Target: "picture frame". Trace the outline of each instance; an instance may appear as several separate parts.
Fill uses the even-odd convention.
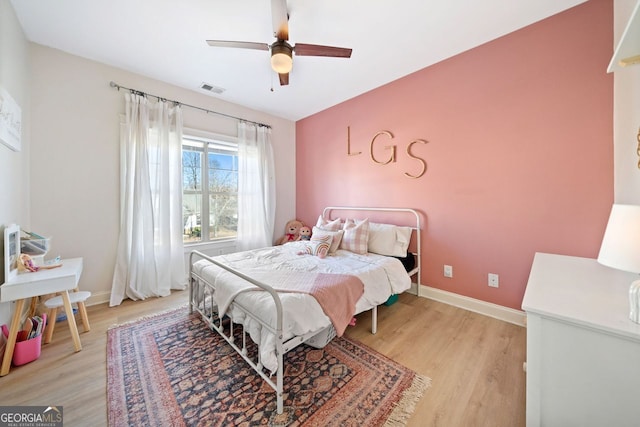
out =
[[[21,151],[21,130],[22,125],[21,120],[21,108],[9,93],[4,88],[0,87],[0,142],[14,151]]]
[[[16,277],[18,273],[17,261],[20,254],[20,229],[19,225],[13,224],[6,227],[4,231],[4,269],[5,273],[4,282],[7,283]]]

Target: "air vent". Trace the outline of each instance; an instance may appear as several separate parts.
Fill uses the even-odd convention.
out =
[[[219,87],[206,83],[202,83],[200,87],[201,89],[212,92],[217,94],[221,94],[226,90],[223,88]]]

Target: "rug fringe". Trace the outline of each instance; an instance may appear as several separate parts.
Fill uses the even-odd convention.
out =
[[[188,307],[188,303],[182,305],[157,312],[143,316],[137,318],[132,320],[117,324],[113,324],[106,329],[109,330],[120,327],[124,326],[128,326],[135,323],[145,320],[150,319],[170,313],[176,311],[183,309]]]
[[[396,403],[394,408],[384,424],[383,427],[404,427],[414,411],[417,403],[423,395],[426,390],[431,386],[431,379],[427,377],[416,374],[410,387],[403,392],[400,401]]]

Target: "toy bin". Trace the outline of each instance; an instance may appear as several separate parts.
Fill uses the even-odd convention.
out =
[[[23,365],[38,359],[41,353],[41,347],[42,333],[30,339],[26,339],[28,332],[22,330],[18,332],[13,354],[13,365],[18,366]],[[9,330],[6,325],[2,325],[2,332],[8,340]],[[43,325],[46,325],[46,314],[42,314]]]
[[[29,255],[33,257],[38,256],[42,256],[46,255],[49,250],[51,238],[42,238],[38,239],[34,238],[21,238],[20,244],[21,246],[21,253]]]
[[[333,325],[329,325],[316,334],[304,341],[304,343],[315,348],[320,349],[325,347],[337,334],[337,333]]]

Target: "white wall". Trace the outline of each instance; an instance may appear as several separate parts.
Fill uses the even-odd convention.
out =
[[[639,158],[636,153],[638,142],[636,138],[640,127],[640,65],[633,65],[614,72],[614,165],[615,203],[640,204],[640,170],[638,166]],[[616,46],[628,22],[634,7],[639,0],[615,0],[614,5],[614,38]]]
[[[79,287],[93,292],[91,303],[107,301],[110,292],[119,228],[119,131],[120,115],[124,113],[124,92],[110,87],[108,82],[113,81],[121,85],[185,103],[271,125],[277,172],[277,206],[275,235],[284,229],[286,221],[295,216],[295,123],[213,98],[40,45],[31,44],[32,73],[31,86],[32,115],[31,192],[32,229],[38,233],[52,236],[52,248],[47,257],[84,257],[84,270]],[[237,121],[188,108],[183,109],[185,127],[232,135],[237,135]]]
[[[0,237],[3,242],[4,230],[5,226],[14,223],[29,227],[29,164],[30,142],[29,127],[30,123],[29,104],[29,45],[16,18],[13,9],[8,0],[0,0],[0,86],[8,92],[21,108],[22,118],[22,128],[21,151],[15,152],[0,143]],[[13,303],[2,303],[0,307],[0,324],[9,323]],[[0,283],[4,283],[4,261],[0,265]],[[0,260],[4,260],[4,243],[0,247]]]

